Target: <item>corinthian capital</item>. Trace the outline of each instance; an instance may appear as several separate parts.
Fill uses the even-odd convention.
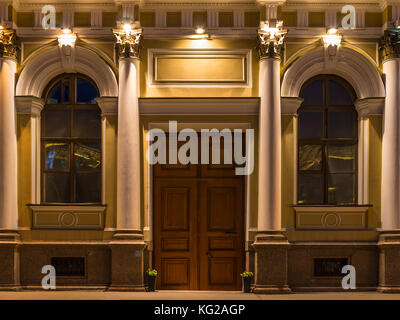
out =
[[[11,29],[4,29],[4,28],[0,26],[0,58],[9,58],[16,59],[17,49],[17,43],[16,38],[15,31]]]
[[[279,58],[282,50],[284,38],[287,32],[288,31],[283,29],[283,21],[269,20],[270,21],[261,22],[260,27],[258,31],[258,47],[259,53],[261,58]]]
[[[398,29],[389,29],[384,31],[384,35],[380,43],[380,48],[382,55],[382,59],[385,60],[393,58],[400,58],[400,30]]]
[[[134,57],[139,58],[140,50],[141,48],[142,30],[141,28],[134,28],[134,30],[130,24],[125,24],[121,29],[117,29],[113,31],[113,32],[116,37],[117,50],[120,58],[130,58]]]

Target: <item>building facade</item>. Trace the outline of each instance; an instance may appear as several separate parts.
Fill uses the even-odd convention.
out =
[[[0,290],[41,288],[43,266],[53,265],[57,272],[57,288],[71,288],[121,290],[145,290],[147,268],[158,269],[157,285],[158,289],[195,290],[241,290],[240,273],[245,270],[254,271],[254,293],[335,290],[342,290],[342,267],[349,264],[355,268],[357,290],[400,291],[400,141],[400,1],[373,0],[330,3],[324,0],[252,0],[178,1],[160,0],[46,1],[28,0],[0,1],[0,209]],[[237,175],[234,164],[211,164],[204,162],[151,164],[148,157],[150,129],[166,131],[168,160],[183,140],[176,141],[176,132],[185,128],[199,134],[205,129],[254,130],[254,169],[247,175]],[[225,137],[218,150],[228,149]],[[215,151],[215,147],[207,144],[205,149]]]

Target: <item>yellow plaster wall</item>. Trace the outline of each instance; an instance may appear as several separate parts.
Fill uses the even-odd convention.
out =
[[[193,12],[192,20],[193,22],[193,27],[207,27],[207,12],[205,11],[197,11]]]
[[[108,115],[103,117],[102,121],[105,121],[106,126],[105,139],[106,137],[105,146],[105,153],[106,163],[104,164],[106,169],[105,176],[106,174],[105,185],[105,201],[107,206],[105,212],[105,228],[116,228],[116,202],[117,182],[116,184],[117,169],[117,115]]]
[[[143,50],[141,54],[141,97],[258,97],[258,55],[256,50],[252,50],[252,80],[253,84],[251,88],[222,88],[224,89],[208,87],[199,88],[159,87],[150,87],[147,80],[148,74],[148,59],[148,48],[165,49],[205,50],[222,49],[230,50],[239,49],[254,49],[256,45],[256,40],[249,39],[247,40],[225,39],[203,40],[191,40],[187,39],[177,40],[172,39],[168,40],[144,39],[143,44]]]
[[[74,26],[79,27],[90,27],[91,23],[91,13],[89,12],[75,12],[74,15]]]
[[[308,26],[311,27],[324,27],[325,25],[325,13],[323,12],[309,12],[308,17]]]
[[[259,27],[260,21],[260,12],[256,11],[252,12],[245,12],[244,15],[244,26],[247,27]]]
[[[18,222],[20,227],[27,228],[31,227],[31,218],[30,209],[27,204],[31,203],[31,138],[31,115],[18,115],[17,117],[17,138],[18,170]]]
[[[282,11],[281,14],[281,18],[283,21],[284,26],[289,27],[296,27],[297,25],[297,12],[295,11],[287,11],[289,12]]]
[[[295,165],[294,161],[295,155],[295,143],[294,139],[295,135],[297,116],[295,115],[281,115],[282,149],[282,157],[281,161],[282,165],[282,175],[281,179],[282,183],[281,188],[282,224],[282,228],[295,228],[294,219],[294,209],[290,206],[294,204],[294,193],[295,181],[294,177],[295,171]]]
[[[382,122],[383,118],[382,115],[370,115],[369,119],[369,191],[369,203],[373,205],[368,211],[368,228],[377,228],[381,227],[381,171],[382,165]]]
[[[381,12],[366,12],[365,15],[365,27],[381,27],[383,24],[383,16]]]
[[[32,12],[19,12],[17,13],[16,14],[16,23],[18,26],[19,27],[33,27],[34,25],[34,13]]]

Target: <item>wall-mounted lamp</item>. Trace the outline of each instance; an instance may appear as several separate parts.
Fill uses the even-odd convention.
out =
[[[334,47],[339,47],[341,43],[342,37],[342,36],[338,34],[338,30],[334,28],[332,28],[327,31],[327,34],[323,35],[322,38],[325,47],[333,46]]]
[[[186,38],[194,40],[205,39],[211,40],[211,36],[210,35],[206,33],[206,31],[203,27],[199,26],[194,30],[194,34],[192,34],[184,37]]]
[[[67,46],[71,47],[75,47],[76,37],[77,39],[76,34],[72,33],[71,29],[67,28],[66,28],[62,30],[62,34],[58,36],[58,42],[60,47]]]

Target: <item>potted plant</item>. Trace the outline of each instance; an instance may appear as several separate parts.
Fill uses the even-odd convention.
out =
[[[155,285],[157,274],[157,270],[153,269],[149,269],[147,270],[148,280],[148,291],[150,292],[154,292],[155,290]]]
[[[251,292],[250,288],[251,282],[252,277],[254,276],[253,272],[245,271],[239,275],[242,277],[243,287],[243,292],[245,293],[249,293]]]

